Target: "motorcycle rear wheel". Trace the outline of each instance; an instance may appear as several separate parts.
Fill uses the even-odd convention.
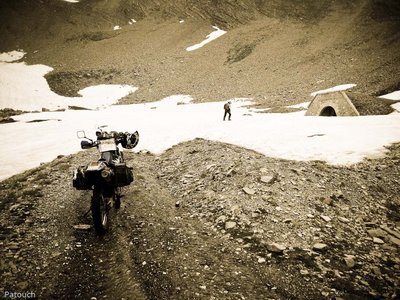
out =
[[[103,195],[101,188],[95,187],[93,191],[93,194],[91,206],[94,229],[98,235],[103,235],[108,229],[109,222],[108,221],[108,207],[107,202],[104,196]]]

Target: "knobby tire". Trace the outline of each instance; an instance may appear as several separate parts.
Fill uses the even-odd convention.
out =
[[[95,230],[98,235],[103,235],[108,229],[109,222],[108,217],[108,211],[107,202],[103,195],[101,188],[97,187],[95,187],[93,191],[92,203],[91,203],[93,223],[94,227]]]

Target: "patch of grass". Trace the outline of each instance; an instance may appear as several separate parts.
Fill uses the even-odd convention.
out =
[[[12,181],[7,184],[6,188],[9,189],[20,189],[22,186],[21,182],[22,182],[24,181],[16,180],[14,181]]]
[[[395,222],[399,222],[400,220],[400,197],[396,197],[398,198],[395,198],[387,200],[386,205],[387,209],[387,215],[388,219],[393,221]]]
[[[395,110],[390,106],[400,101],[390,100],[367,95],[361,93],[351,92],[346,93],[360,114],[361,115],[384,115],[392,113]]]
[[[48,178],[48,174],[47,174],[44,172],[40,172],[36,175],[35,180],[36,182],[36,180],[38,181],[43,180]]]
[[[17,198],[17,194],[13,191],[9,191],[11,192],[8,192],[6,196],[3,198],[7,201],[15,200]]]
[[[337,278],[332,282],[331,286],[337,290],[341,291],[346,293],[346,299],[361,299],[370,299],[370,296],[368,292],[364,290],[362,290],[358,287],[354,285],[353,280],[349,280],[348,278]]]
[[[246,45],[238,45],[233,48],[229,50],[228,57],[226,62],[231,64],[232,63],[238,62],[244,59],[252,53],[256,45],[254,44],[248,44]]]
[[[0,210],[3,210],[7,203],[14,202],[16,201],[14,200],[18,198],[18,196],[15,191],[7,191],[5,195],[0,197]]]
[[[17,122],[17,121],[10,117],[5,117],[7,118],[0,118],[0,124],[4,124],[9,123]]]
[[[61,121],[61,119],[36,119],[34,120],[29,121],[26,123],[36,123],[50,121]]]
[[[262,112],[265,113],[290,113],[305,110],[301,108],[293,108],[285,106],[281,106],[277,107],[274,107],[268,110]]]
[[[26,113],[25,111],[10,109],[12,108],[3,108],[5,109],[0,109],[0,119],[7,118],[11,116],[14,116]]]
[[[48,185],[52,183],[52,180],[50,179],[44,179],[42,182],[43,184]]]
[[[100,41],[106,39],[112,38],[118,35],[120,33],[116,32],[115,32],[95,31],[97,32],[86,32],[82,34],[79,35],[75,35],[67,39],[66,38],[66,42],[76,41],[83,42],[96,41]]]
[[[23,197],[24,196],[28,196],[38,198],[43,197],[43,192],[42,194],[41,188],[32,188],[24,190],[22,192]]]
[[[70,166],[68,163],[63,163],[58,166],[58,167],[60,171],[64,171],[69,170]]]
[[[21,174],[17,175],[17,180],[21,180],[25,181],[28,180],[29,177],[34,175],[38,170],[41,167],[36,167],[38,168],[30,169],[26,171]]]
[[[74,106],[68,106],[68,109],[71,110],[91,110],[89,109],[84,107]]]

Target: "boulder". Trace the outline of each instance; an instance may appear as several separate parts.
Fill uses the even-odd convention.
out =
[[[270,243],[272,244],[267,244],[267,250],[274,253],[282,253],[286,248],[286,247],[280,244],[276,243]]]
[[[225,223],[225,229],[231,229],[237,226],[237,223],[233,221],[229,221]]]
[[[254,195],[256,193],[255,190],[248,187],[244,187],[243,190],[246,194],[250,195]]]
[[[326,249],[328,246],[326,244],[322,243],[317,243],[313,245],[312,248],[314,250],[320,251]]]

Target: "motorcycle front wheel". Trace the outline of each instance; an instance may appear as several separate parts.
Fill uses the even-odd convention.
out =
[[[108,211],[107,202],[103,195],[101,188],[97,187],[95,187],[93,191],[93,194],[91,206],[94,229],[98,235],[102,235],[107,231],[108,227]]]

